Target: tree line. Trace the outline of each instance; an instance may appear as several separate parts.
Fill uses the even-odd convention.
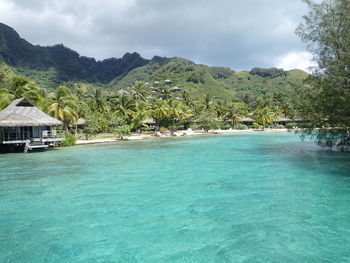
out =
[[[309,8],[309,13],[305,15],[303,21],[299,26],[296,31],[303,41],[307,43],[309,51],[313,54],[314,60],[317,64],[308,80],[308,85],[300,95],[301,101],[300,113],[311,122],[310,129],[304,131],[304,135],[311,135],[323,146],[340,148],[342,150],[350,150],[350,0],[325,0],[316,3],[310,0],[305,0]],[[318,127],[323,127],[323,129],[314,130]]]
[[[75,83],[70,87],[62,85],[51,91],[38,87],[30,80],[21,76],[17,76],[8,81],[0,80],[0,109],[4,108],[14,100],[23,97],[27,97],[40,109],[63,122],[63,129],[68,132],[76,132],[79,119],[83,118],[85,122],[83,131],[88,138],[102,132],[110,132],[124,136],[133,131],[141,133],[149,128],[150,119],[154,121],[154,127],[156,131],[163,129],[172,131],[191,127],[197,129],[238,128],[248,128],[243,125],[239,125],[242,117],[254,113],[253,117],[256,121],[254,128],[264,127],[278,117],[286,113],[288,107],[281,107],[280,102],[275,97],[266,95],[257,100],[254,109],[237,98],[227,101],[215,98],[206,93],[202,99],[194,99],[186,90],[159,82],[153,85],[137,80],[133,86],[119,90],[109,90],[98,88],[88,84],[80,83]]]

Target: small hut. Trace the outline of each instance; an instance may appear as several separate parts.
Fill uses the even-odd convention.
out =
[[[238,118],[240,124],[248,125],[252,125],[255,121],[253,119],[246,117],[242,116]],[[232,119],[228,119],[230,120],[226,120],[226,122],[231,123],[232,121]]]
[[[286,117],[282,116],[283,117],[278,117],[273,120],[273,124],[276,125],[282,125],[284,126],[288,123],[294,122],[295,121]]]
[[[242,116],[242,117],[239,118],[239,122],[242,124],[247,125],[251,125],[256,121],[252,119],[251,118]]]
[[[183,90],[182,89],[176,86],[174,87],[173,87],[171,91],[176,92]]]
[[[2,111],[0,113],[0,148],[12,148],[15,146],[24,147],[25,150],[31,150],[37,148],[47,148],[57,142],[65,140],[60,137],[56,130],[53,129],[54,126],[62,125],[62,122],[46,114],[39,109],[27,98],[21,98],[14,101]]]
[[[153,118],[148,118],[144,120],[144,122],[150,129],[154,129],[155,127],[156,122],[155,121]]]
[[[83,118],[79,118],[77,121],[76,125],[78,129],[80,129],[84,128],[85,124],[86,124],[86,120]]]

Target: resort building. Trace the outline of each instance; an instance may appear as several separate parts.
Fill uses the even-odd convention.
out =
[[[183,90],[182,89],[176,86],[174,87],[173,87],[171,91],[176,92]]]
[[[22,98],[14,101],[2,111],[0,113],[0,151],[4,150],[5,151],[17,149],[22,149],[26,152],[33,149],[40,148],[47,148],[50,146],[54,146],[57,142],[65,140],[52,127],[62,125],[62,122],[46,114],[39,109],[27,98]]]
[[[288,117],[281,116],[283,117],[278,117],[273,120],[273,124],[276,125],[281,125],[286,126],[286,124],[293,122],[295,122],[295,120],[287,118]]]
[[[239,118],[239,122],[242,124],[247,125],[252,125],[255,121],[255,120],[248,117],[245,117],[243,116]]]

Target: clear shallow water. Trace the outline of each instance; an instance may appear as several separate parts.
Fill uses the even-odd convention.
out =
[[[324,152],[310,142],[301,142],[298,136],[288,133],[253,134],[168,139],[67,148],[38,153],[0,155],[0,262],[60,262],[274,262],[350,262],[350,154]]]

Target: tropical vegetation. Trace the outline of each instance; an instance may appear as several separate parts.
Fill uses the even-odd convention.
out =
[[[279,107],[281,102],[269,96],[264,96],[256,100],[254,108],[236,97],[224,99],[219,99],[207,94],[200,98],[194,98],[185,90],[178,88],[174,89],[173,84],[156,82],[152,85],[141,81],[136,81],[133,86],[118,90],[108,90],[81,83],[73,86],[59,85],[54,91],[38,88],[35,83],[24,77],[15,76],[7,81],[3,79],[0,83],[0,100],[1,110],[16,98],[27,97],[45,112],[63,122],[62,128],[67,132],[74,133],[81,132],[88,139],[100,133],[112,133],[121,139],[133,132],[141,133],[154,127],[155,132],[167,130],[173,132],[178,129],[194,128],[207,130],[221,128],[232,128],[236,127],[245,128],[239,125],[244,116],[251,116],[264,129],[267,124],[271,124],[282,112]],[[79,120],[84,120],[84,125],[79,125]]]
[[[144,59],[137,53],[126,54],[120,59],[108,59],[101,61],[81,56],[76,52],[61,45],[49,47],[34,46],[20,37],[13,29],[0,23],[0,111],[18,97],[27,97],[45,112],[62,121],[64,131],[71,133],[81,133],[88,139],[100,133],[110,133],[121,139],[133,132],[141,133],[147,130],[162,131],[166,130],[172,133],[176,130],[190,128],[207,130],[221,128],[234,128],[245,129],[244,118],[254,119],[254,123],[247,123],[250,127],[264,129],[268,126],[276,125],[276,120],[281,117],[300,119],[300,95],[309,87],[305,84],[308,74],[299,70],[293,70],[254,68],[249,71],[236,72],[228,67],[212,67],[195,63],[183,58],[165,58],[156,56],[150,60]],[[83,119],[84,125],[78,124]]]
[[[321,145],[332,147],[336,146],[344,150],[350,150],[350,104],[349,104],[350,92],[350,1],[346,0],[326,0],[316,3],[310,0],[306,0],[310,10],[297,30],[298,35],[306,42],[318,65],[314,70],[313,74],[309,78],[306,85],[302,91],[300,98],[300,111],[302,115],[309,120],[310,128],[304,133],[314,136]],[[314,128],[322,128],[317,130]]]

